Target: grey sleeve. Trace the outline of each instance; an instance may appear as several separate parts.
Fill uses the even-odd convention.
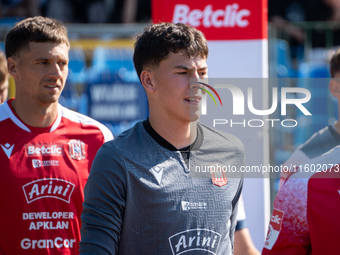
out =
[[[80,248],[80,254],[117,254],[125,206],[126,196],[126,178],[124,162],[118,152],[109,143],[105,143],[99,150],[93,162],[88,180],[84,190],[84,196],[83,211],[81,217],[82,222]]]
[[[239,199],[241,195],[243,187],[243,178],[241,178],[238,189],[233,200],[232,201],[232,214],[230,220],[231,220],[230,237],[232,248],[232,252],[234,249],[234,234],[237,222],[237,218],[238,208]]]

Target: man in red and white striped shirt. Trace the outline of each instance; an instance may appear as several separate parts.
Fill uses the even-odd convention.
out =
[[[338,254],[340,250],[340,222],[339,218],[340,212],[340,145],[330,151],[305,163],[293,173],[289,176],[280,189],[274,202],[273,211],[262,255],[273,254],[277,255],[284,254]]]

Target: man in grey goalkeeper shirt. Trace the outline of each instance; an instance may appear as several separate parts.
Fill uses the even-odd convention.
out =
[[[201,91],[197,79],[207,77],[207,63],[208,49],[206,40],[201,32],[189,26],[182,24],[161,23],[148,26],[138,38],[135,45],[134,62],[136,70],[148,97],[150,112],[149,118],[123,133],[111,142],[105,144],[96,155],[85,190],[85,201],[83,206],[80,250],[81,254],[209,254],[233,254],[233,237],[236,223],[237,203],[242,190],[243,180],[238,172],[217,171],[233,165],[237,170],[244,162],[243,144],[235,136],[212,129],[197,122],[200,113]]]

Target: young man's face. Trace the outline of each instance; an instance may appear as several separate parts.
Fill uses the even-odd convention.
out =
[[[155,94],[157,99],[156,110],[161,112],[165,116],[181,122],[190,122],[195,121],[199,118],[201,106],[201,90],[197,88],[201,86],[194,81],[200,78],[207,78],[207,73],[208,69],[205,58],[198,56],[191,58],[187,56],[185,51],[183,50],[178,53],[174,53],[170,52],[166,59],[161,62],[158,67],[153,69],[152,71],[154,79],[153,80],[156,89]]]
[[[7,99],[8,95],[8,88],[9,84],[8,81],[8,77],[6,76],[4,83],[0,84],[0,104],[4,103]]]
[[[41,43],[29,42],[29,50],[24,50],[16,57],[10,60],[14,64],[9,64],[9,70],[15,80],[16,86],[16,94],[21,98],[25,97],[27,103],[48,104],[57,102],[64,87],[68,73],[68,64],[69,60],[68,56],[69,50],[68,46],[64,43],[55,43],[49,42]]]

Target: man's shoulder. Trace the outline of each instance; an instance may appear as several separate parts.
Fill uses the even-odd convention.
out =
[[[0,127],[2,130],[6,130],[6,132],[12,132],[14,128],[16,131],[17,132],[21,130],[24,132],[29,132],[29,130],[14,114],[10,108],[8,104],[8,101],[7,101],[2,104],[0,104]],[[16,127],[19,127],[19,129],[16,129]]]
[[[61,112],[61,117],[68,119],[73,122],[86,124],[90,124],[98,126],[102,125],[104,125],[90,117],[69,109],[61,105],[59,105]]]
[[[8,111],[7,107],[8,108],[7,102],[6,102],[2,104],[0,104],[0,123],[5,120],[9,118]]]
[[[142,145],[144,145],[146,141],[145,137],[147,133],[144,129],[143,125],[143,121],[139,121],[132,127],[124,131],[117,136],[113,140],[108,142],[108,145],[122,150],[131,150],[135,149],[140,150]]]
[[[299,165],[297,169],[289,175],[289,179],[301,179],[322,178],[331,178],[335,172],[337,176],[340,171],[340,145],[333,148],[322,155],[311,159],[306,161]]]
[[[61,115],[61,118],[65,118],[72,122],[88,126],[92,126],[94,128],[99,130],[103,135],[106,141],[112,140],[113,138],[111,131],[104,125],[101,123],[87,116],[74,111],[60,105],[59,106],[60,111]]]
[[[334,129],[333,126],[327,126],[323,128],[316,132],[305,142],[298,147],[301,149],[306,148],[306,147],[315,145],[326,144],[336,139],[338,135]]]
[[[340,138],[332,126],[327,126],[322,129],[314,133],[307,141],[302,144],[294,151],[290,157],[285,163],[285,165],[290,164],[299,164],[307,160],[312,159],[321,155],[325,153],[336,146],[340,144]]]
[[[121,133],[112,140],[105,143],[103,145],[99,150],[96,157],[100,158],[100,164],[107,164],[110,160],[119,161],[124,161],[127,159],[133,161],[137,159],[144,158],[146,153],[155,151],[155,143],[153,143],[153,138],[149,139],[147,132],[144,129],[142,121],[138,122],[132,127]]]
[[[238,138],[234,135],[230,133],[226,132],[213,128],[201,123],[197,124],[202,128],[205,141],[206,139],[210,142],[218,143],[228,145],[232,145],[242,150],[244,150],[244,148],[243,144],[239,138]]]

